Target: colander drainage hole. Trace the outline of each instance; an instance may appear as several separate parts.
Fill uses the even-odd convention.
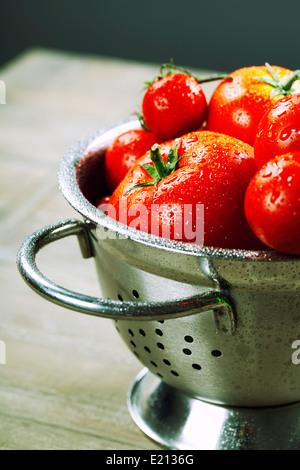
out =
[[[170,370],[170,372],[173,376],[178,377],[179,375],[179,373],[174,370]],[[163,359],[163,363],[168,366],[171,366],[171,362],[167,359]]]
[[[191,355],[192,353],[192,351],[190,349],[186,348],[185,348],[182,350],[185,355]]]
[[[121,301],[123,301],[123,297],[119,294],[118,295],[118,299]]]
[[[139,294],[137,290],[133,290],[132,293],[133,297],[135,298],[139,298]]]
[[[184,339],[187,343],[191,343],[195,340],[194,339],[192,336],[188,335],[187,334],[184,338]]]
[[[222,352],[219,350],[215,350],[211,351],[212,356],[216,357],[220,357],[222,356]]]

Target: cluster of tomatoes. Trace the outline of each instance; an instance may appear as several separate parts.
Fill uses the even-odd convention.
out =
[[[151,209],[155,204],[162,209],[156,215],[161,231],[167,224],[170,238],[181,241],[193,241],[185,235],[187,223],[195,230],[197,225],[196,212],[190,218],[183,216],[183,211],[198,204],[204,204],[204,245],[222,248],[273,249],[290,254],[300,254],[300,72],[270,65],[246,67],[235,71],[224,77],[213,77],[203,80],[172,64],[163,64],[159,76],[149,83],[142,100],[141,128],[121,134],[106,151],[106,177],[111,193],[108,203],[116,209],[114,213],[117,220],[124,220],[122,209],[127,211],[126,218],[128,225],[134,220],[127,217],[131,208],[138,205],[146,208],[147,218],[151,217]],[[221,79],[208,102],[202,88],[202,81]],[[149,218],[146,224],[140,223],[134,228],[150,231],[151,223]]]

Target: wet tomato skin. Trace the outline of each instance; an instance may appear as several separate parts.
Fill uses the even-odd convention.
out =
[[[250,227],[255,234],[264,244],[273,249],[286,254],[296,255],[300,255],[300,152],[291,152],[276,157],[261,167],[251,180],[248,186],[245,197],[244,205],[246,218]]]
[[[105,211],[105,206],[108,205],[111,197],[111,195],[108,195],[101,197],[95,205],[95,206],[101,210]]]
[[[223,133],[239,139],[253,146],[256,133],[257,127],[261,118],[273,101],[277,100],[278,96],[271,98],[273,87],[257,79],[258,78],[270,78],[270,74],[266,66],[252,66],[242,68],[235,71],[230,74],[230,78],[224,79],[217,87],[210,100],[207,121],[207,130]],[[276,73],[282,78],[288,74],[292,74],[292,71],[281,67],[273,66]]]
[[[202,125],[205,120],[207,112],[207,103],[205,95],[201,86],[194,77],[188,75],[183,73],[177,73],[173,74],[169,74],[151,84],[144,95],[142,103],[142,112],[145,123],[150,130],[160,137],[162,141],[170,140],[192,131],[198,130]]]
[[[154,134],[143,129],[136,129],[127,131],[116,138],[106,151],[105,160],[105,174],[108,187],[112,193],[114,190],[125,176],[127,172],[143,154],[149,150],[153,144],[158,143],[159,141],[158,137]]]
[[[229,248],[262,249],[266,248],[252,232],[247,223],[244,213],[243,201],[247,187],[256,170],[253,154],[253,148],[242,142],[228,136],[206,131],[200,131],[187,134],[179,139],[179,155],[180,159],[178,169],[160,181],[157,186],[145,186],[130,190],[135,185],[144,182],[148,182],[152,179],[140,165],[152,163],[147,152],[131,169],[111,197],[110,204],[114,207],[117,220],[124,220],[131,226],[134,221],[135,213],[130,220],[130,209],[139,204],[146,208],[146,222],[142,229],[140,225],[138,229],[152,233],[151,212],[152,205],[175,207],[179,212],[174,214],[168,220],[163,214],[159,213],[159,236],[170,227],[170,238],[184,242],[192,242],[186,230],[184,217],[185,211],[189,206],[193,208],[194,215],[197,204],[202,204],[204,208],[204,246],[212,246],[222,248]],[[173,141],[161,144],[162,156],[165,161]],[[180,238],[174,230],[179,219],[183,223]],[[191,233],[197,226],[197,222],[193,217]]]
[[[258,168],[262,166],[268,161],[278,155],[294,151],[300,151],[300,94],[292,94],[277,101],[268,109],[260,121],[258,126],[254,143],[254,154],[256,163]]]

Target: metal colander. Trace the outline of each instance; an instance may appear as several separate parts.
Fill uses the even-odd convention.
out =
[[[139,127],[138,121],[131,121],[82,140],[66,154],[59,169],[59,182],[62,193],[84,220],[69,220],[44,228],[29,237],[21,247],[18,257],[18,265],[23,278],[35,291],[59,305],[89,314],[111,318],[123,340],[135,356],[159,382],[193,399],[226,406],[255,408],[288,405],[300,401],[300,369],[292,362],[293,342],[300,337],[299,325],[300,315],[299,278],[300,258],[281,255],[272,251],[264,252],[203,248],[190,244],[178,243],[135,230],[113,220],[95,208],[94,204],[106,191],[104,178],[95,180],[94,174],[102,175],[105,150],[112,140],[127,129]],[[42,275],[35,264],[36,254],[43,246],[59,238],[76,234],[84,257],[94,257],[104,299],[99,299],[72,292],[54,284]]]

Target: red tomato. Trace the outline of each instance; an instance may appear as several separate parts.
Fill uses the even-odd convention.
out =
[[[219,132],[233,136],[253,146],[258,124],[263,115],[271,104],[276,100],[291,92],[300,91],[300,84],[296,81],[298,77],[297,72],[293,73],[292,71],[285,68],[275,66],[271,68],[267,63],[266,66],[255,66],[242,68],[237,70],[230,74],[231,78],[226,79],[221,82],[216,89],[213,94],[210,101],[207,122],[207,129],[212,131]]]
[[[255,175],[252,179],[247,189],[245,199],[245,214],[248,222],[251,228],[258,238],[269,247],[281,252],[289,254],[300,254],[300,152],[292,152],[276,157],[265,164]]]
[[[234,248],[257,249],[262,248],[261,242],[254,236],[245,219],[243,203],[246,189],[256,170],[252,147],[232,137],[211,132],[201,131],[188,134],[178,139],[154,147],[135,164],[115,191],[110,199],[111,211],[108,215],[130,226],[149,233],[180,241],[198,243],[201,237],[197,237],[201,231],[201,213],[196,213],[200,205],[204,210],[204,245],[225,248]]]
[[[254,154],[256,163],[258,168],[262,166],[268,161],[279,155],[293,151],[300,151],[300,94],[292,94],[277,101],[269,108],[262,118],[258,126],[256,136],[254,143]]]
[[[131,130],[124,133],[117,137],[107,150],[105,157],[105,174],[108,186],[111,192],[113,191],[125,176],[127,172],[136,161],[139,158],[150,149],[153,144],[159,142],[159,139],[151,132],[149,132],[144,129],[138,129],[136,130]]]
[[[111,196],[109,195],[105,196],[103,196],[95,205],[98,209],[104,211],[102,212],[106,212],[107,206],[109,203]]]
[[[146,125],[150,130],[160,137],[162,141],[173,139],[191,131],[195,131],[201,127],[206,117],[207,109],[207,101],[201,86],[194,77],[183,73],[173,73],[167,75],[152,83],[147,90],[143,98],[142,107],[143,118]]]

